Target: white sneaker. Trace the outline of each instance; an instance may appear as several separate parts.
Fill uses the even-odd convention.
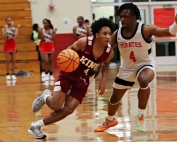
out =
[[[47,136],[41,131],[41,127],[37,126],[36,126],[33,122],[28,130],[29,133],[33,135],[36,139],[45,139]]]
[[[49,79],[53,81],[54,80],[56,79],[52,76],[54,75],[50,75]]]
[[[40,79],[42,80],[40,81],[45,82],[45,77]]]
[[[45,74],[45,81],[48,81],[49,79],[49,74]]]
[[[45,72],[42,72],[41,75],[42,78],[45,78]]]
[[[44,99],[44,95],[45,97],[46,95],[49,96],[51,95],[51,91],[47,89],[40,95],[40,96],[35,99],[32,105],[32,108],[33,112],[37,112],[38,111],[42,108],[45,103]]]
[[[6,80],[10,80],[11,78],[11,76],[10,75],[6,75]]]
[[[117,68],[117,64],[112,62],[112,63],[109,64],[109,68],[112,69],[116,69]]]
[[[17,80],[16,76],[14,75],[12,75],[12,80]]]

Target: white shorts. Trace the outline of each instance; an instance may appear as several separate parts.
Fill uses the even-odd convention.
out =
[[[113,88],[118,89],[131,89],[138,77],[140,72],[144,69],[147,68],[151,69],[155,74],[155,69],[154,65],[150,64],[149,65],[145,65],[137,69],[133,69],[135,70],[131,69],[131,70],[124,68],[120,67],[119,72],[113,84]]]

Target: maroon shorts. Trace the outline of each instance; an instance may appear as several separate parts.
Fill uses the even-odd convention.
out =
[[[42,44],[42,48],[41,49],[42,53],[52,53],[54,50],[54,46],[53,42],[43,42]]]
[[[16,52],[17,48],[16,50],[16,43],[14,39],[7,39],[6,41],[5,39],[4,48],[4,52]]]
[[[87,91],[89,84],[89,78],[85,79],[87,78],[82,78],[74,73],[75,72],[70,73],[66,73],[62,71],[60,71],[57,81],[55,83],[54,91],[59,91],[61,88],[61,91],[71,96],[79,101],[81,105],[83,98],[84,98],[86,93],[87,93]]]

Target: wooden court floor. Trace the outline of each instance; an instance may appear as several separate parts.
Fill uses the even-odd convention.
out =
[[[36,121],[49,114],[51,111],[46,105],[39,112],[35,113],[32,112],[31,107],[33,101],[41,92],[47,88],[53,90],[53,86],[54,82],[49,82],[41,83],[40,75],[38,74],[26,77],[18,77],[17,82],[6,82],[5,76],[0,76],[0,109],[1,107],[0,116],[0,142],[152,142],[156,141],[167,142],[177,142],[177,71],[177,67],[173,66],[174,67],[159,67],[157,70],[157,74],[151,85],[151,94],[146,111],[147,121],[147,133],[136,132],[135,127],[135,117],[137,114],[137,96],[138,84],[135,84],[133,88],[126,93],[121,102],[121,105],[117,113],[119,124],[116,126],[102,133],[94,133],[93,130],[95,126],[102,122],[107,113],[107,103],[112,91],[112,84],[116,75],[119,70],[110,70],[109,73],[105,95],[102,97],[97,97],[95,93],[100,79],[100,75],[96,80],[92,79],[86,96],[82,104],[76,109],[74,113],[63,120],[54,124],[42,128],[42,131],[47,134],[47,140],[37,140],[31,135],[27,131],[32,121]],[[56,70],[53,76],[57,77],[58,71]]]

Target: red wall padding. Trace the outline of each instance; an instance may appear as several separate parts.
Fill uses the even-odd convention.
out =
[[[159,27],[163,28],[167,28],[174,23],[175,11],[175,9],[173,8],[168,9],[162,8],[155,8],[154,11],[154,24],[158,26]],[[176,37],[174,36],[167,36],[169,37],[164,37],[167,38]],[[160,37],[155,37],[158,38]]]
[[[57,56],[61,51],[65,49],[69,46],[73,44],[75,40],[74,39],[72,33],[70,34],[57,34],[55,38],[54,44],[55,48],[54,63],[54,68],[57,68],[57,66],[56,62]]]

